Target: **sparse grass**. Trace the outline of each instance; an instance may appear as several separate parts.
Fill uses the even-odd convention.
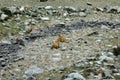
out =
[[[120,76],[118,75],[119,76],[114,76],[116,80],[120,80]]]
[[[11,35],[15,35],[18,34],[18,33],[20,30],[18,26],[17,26],[15,22],[13,22],[9,23],[5,21],[4,23],[8,25],[9,26],[3,26],[1,22],[0,25],[0,31],[1,35],[0,33],[0,39],[4,37],[6,37],[11,34]]]

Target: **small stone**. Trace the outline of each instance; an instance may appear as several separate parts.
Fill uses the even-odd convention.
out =
[[[18,9],[22,12],[26,9],[24,8],[26,7],[22,6]]]
[[[103,8],[97,7],[96,10],[99,11],[103,12],[105,10]]]
[[[78,13],[70,13],[69,16],[78,16]]]
[[[1,14],[0,19],[0,20],[4,20],[8,19],[8,15],[5,14]]]
[[[70,73],[68,76],[69,78],[81,80],[86,80],[81,74],[77,73]]]
[[[103,68],[103,74],[102,75],[103,79],[114,79],[114,77],[110,74],[112,73],[111,70]]]
[[[86,14],[90,14],[94,13],[94,10],[91,8],[86,8],[85,12]]]
[[[64,66],[60,66],[59,70],[62,71],[63,71],[67,68]]]
[[[63,79],[66,80],[73,80],[73,78],[65,78],[67,79]]]
[[[86,17],[88,15],[86,13],[82,12],[80,12],[79,15],[81,17]]]
[[[61,54],[59,53],[55,53],[57,54],[53,54],[52,57],[54,61],[60,61],[61,59]]]
[[[61,46],[61,51],[64,51],[68,48],[64,46],[62,48]]]
[[[43,21],[49,21],[51,19],[48,17],[41,17],[39,18]]]
[[[7,44],[11,44],[11,41],[6,40],[2,40],[0,43]]]
[[[68,16],[68,12],[66,12],[64,13],[63,14],[64,17]]]
[[[45,69],[49,71],[53,69],[52,68],[48,66],[45,66]]]
[[[87,2],[87,5],[92,6],[92,3],[91,2]]]
[[[22,20],[20,19],[22,18],[18,17],[14,20],[18,22]]]
[[[104,56],[100,56],[100,60],[101,62],[106,61],[112,63],[114,63],[114,59],[110,57]]]
[[[105,25],[101,25],[101,29],[111,29],[109,27]]]
[[[102,55],[105,56],[115,58],[114,54],[111,52],[103,52]]]
[[[53,7],[51,6],[46,6],[45,9],[48,10],[53,10]]]
[[[43,69],[41,69],[36,66],[32,66],[27,70],[25,71],[25,75],[28,76],[35,76],[35,75],[43,73]]]
[[[9,9],[11,12],[11,13],[15,14],[13,13],[17,13],[17,7],[13,6],[9,7]]]
[[[120,73],[114,73],[114,76],[120,76]]]

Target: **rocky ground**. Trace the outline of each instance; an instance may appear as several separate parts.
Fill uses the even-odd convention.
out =
[[[58,1],[53,0],[45,2],[40,2],[36,0],[35,2],[25,0],[25,3],[20,3],[21,1],[13,0],[12,3],[7,6],[3,7],[3,4],[1,4],[0,19],[0,36],[1,40],[0,45],[0,80],[120,80],[120,22],[120,10],[119,1],[115,0],[112,0],[109,2],[106,0],[106,3],[102,1],[97,5],[97,1],[93,1],[89,2],[85,1],[72,1],[68,3],[66,1],[68,0]],[[59,33],[64,35],[67,40],[67,42],[60,43],[60,48],[56,49],[51,49],[52,44],[57,38]],[[113,5],[106,5],[107,2]],[[15,4],[18,3],[17,6],[12,4]],[[59,2],[61,5],[57,6]],[[34,7],[33,4],[37,4]],[[81,4],[81,7],[77,6]],[[54,4],[51,6],[49,5]]]

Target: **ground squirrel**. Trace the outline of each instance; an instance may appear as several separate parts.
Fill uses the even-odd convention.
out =
[[[60,46],[59,45],[59,41],[57,40],[53,42],[51,49],[56,48],[54,49],[58,49]]]
[[[58,36],[57,40],[53,42],[51,49],[56,48],[54,49],[58,49],[60,46],[60,42],[67,42],[67,40],[62,34],[58,34]]]
[[[65,35],[59,34],[58,35],[58,41],[63,42],[67,42],[67,39],[63,36]]]

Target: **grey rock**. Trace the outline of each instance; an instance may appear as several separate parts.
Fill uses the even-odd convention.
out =
[[[0,67],[4,67],[8,64],[7,63],[6,61],[2,61],[0,65]]]
[[[73,78],[65,78],[67,79],[63,79],[66,80],[73,80]]]
[[[80,12],[79,15],[81,17],[86,17],[88,15],[86,13],[82,12]]]
[[[108,12],[111,6],[107,4],[104,8],[105,11]]]
[[[81,80],[86,80],[82,75],[76,72],[77,73],[70,73],[68,76],[69,78]]]
[[[60,66],[59,70],[62,71],[63,71],[68,67],[64,66]]]
[[[99,64],[100,64],[105,61],[109,62],[110,63],[114,63],[114,61],[115,55],[114,57],[113,53],[109,52],[103,52],[101,56],[99,57],[99,61],[96,62]]]
[[[79,62],[75,64],[74,63],[74,67],[78,68],[82,68],[88,66],[89,64],[89,63],[85,61],[81,61]]]
[[[74,12],[78,12],[78,9],[74,8],[76,7],[69,6],[65,6],[64,9],[66,11],[69,13]]]
[[[46,6],[45,9],[48,10],[53,10],[54,9],[53,6]]]
[[[61,53],[56,53],[52,55],[53,60],[56,61],[60,61],[61,59]]]
[[[17,11],[17,7],[13,6],[11,7],[9,7],[9,11],[10,9],[11,13],[15,14],[13,13],[17,13],[18,9]]]
[[[25,71],[25,75],[28,76],[35,76],[35,75],[43,73],[44,70],[39,68],[35,65],[36,66],[32,66],[27,70]]]
[[[105,56],[100,56],[99,60],[100,58],[100,62],[102,62],[106,61],[112,63],[114,63],[114,58],[109,57]]]
[[[52,68],[48,66],[45,66],[45,69],[49,71],[53,69]]]
[[[16,19],[15,17],[15,21],[20,22],[21,20],[20,16],[19,18],[18,16]]]
[[[61,51],[64,51],[68,48],[66,46],[62,46],[61,49]]]
[[[4,20],[8,19],[8,15],[7,15],[3,13],[0,15],[0,20]]]
[[[87,5],[92,6],[92,3],[91,2],[87,2]]]
[[[0,43],[7,44],[11,44],[11,41],[5,40],[1,40]]]
[[[68,16],[69,13],[68,12],[64,12],[63,15],[64,17]]]
[[[120,76],[120,73],[115,73],[112,75],[116,76]]]
[[[20,38],[21,39],[16,39],[16,43],[20,45],[25,46],[28,44],[28,40]]]
[[[101,25],[101,28],[104,29],[111,29],[109,27],[105,25]]]
[[[39,22],[34,19],[30,19],[28,20],[29,24],[34,25],[36,25],[37,22]]]
[[[105,56],[115,58],[114,54],[111,52],[104,52],[103,51],[102,56]]]
[[[110,74],[112,73],[111,70],[104,68],[103,71],[103,76],[102,74],[103,79],[114,79],[114,77]]]
[[[23,6],[22,5],[19,9],[20,13],[21,12],[25,11],[25,7]]]
[[[104,8],[106,12],[113,13],[120,13],[120,6],[105,6]]]
[[[62,6],[58,6],[58,9],[62,9],[63,7]]]
[[[78,16],[78,13],[70,13],[69,16]]]
[[[96,10],[99,11],[103,12],[105,10],[103,8],[97,7]]]
[[[91,8],[86,8],[85,11],[86,14],[90,14],[94,13],[94,10]]]
[[[55,27],[65,27],[65,23],[63,22],[57,22],[59,23],[55,24]]]
[[[51,19],[48,17],[41,17],[39,18],[43,21],[49,21]]]

